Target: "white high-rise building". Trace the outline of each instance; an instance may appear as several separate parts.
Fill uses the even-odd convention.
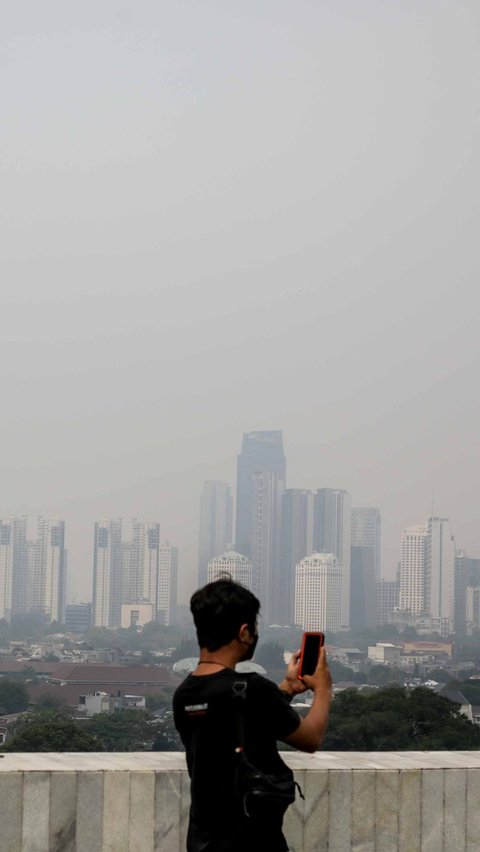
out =
[[[93,596],[93,625],[112,628],[120,626],[121,618],[122,593],[124,593],[122,563],[122,521],[120,519],[99,521],[95,523],[94,536]]]
[[[12,608],[12,587],[13,581],[15,548],[14,547],[16,518],[6,518],[1,520],[0,525],[0,618],[10,620]]]
[[[401,546],[400,581],[399,606],[400,610],[415,613],[424,612],[426,608],[425,593],[425,547],[427,532],[427,525],[418,525],[404,529],[402,533]]]
[[[157,600],[157,620],[166,625],[174,623],[177,601],[178,557],[178,548],[171,545],[169,540],[159,546],[159,566]]]
[[[427,523],[427,535],[425,549],[425,593],[426,607],[433,619],[441,619],[444,625],[443,633],[453,629],[454,615],[454,590],[455,544],[449,520],[444,518],[430,517]]]
[[[252,561],[232,549],[213,559],[208,562],[208,582],[215,581],[223,576],[228,575],[235,581],[252,590]]]
[[[352,547],[370,548],[372,552],[374,576],[377,581],[380,579],[381,571],[381,516],[378,508],[366,507],[352,507],[351,524],[351,543]]]
[[[315,552],[333,553],[342,567],[343,577],[342,600],[342,628],[348,628],[350,623],[350,582],[351,560],[351,496],[346,490],[325,488],[317,490],[314,496],[313,507],[313,547]]]
[[[342,567],[334,553],[316,552],[300,561],[296,567],[295,596],[295,623],[307,631],[339,631],[342,627],[342,602],[343,574]]]
[[[130,601],[142,601],[152,603],[156,608],[157,588],[159,567],[160,525],[156,522],[142,522],[134,519],[132,523],[132,562],[131,567],[132,577],[131,586],[135,587],[134,597],[130,597]]]
[[[35,564],[34,595],[34,609],[47,615],[50,620],[63,623],[65,615],[66,579],[65,524],[62,519],[38,517],[38,526],[37,546]]]
[[[207,567],[210,560],[225,552],[232,541],[232,528],[233,504],[230,488],[226,483],[218,481],[205,481],[200,503],[199,555],[198,574],[199,586],[203,586],[207,581]]]

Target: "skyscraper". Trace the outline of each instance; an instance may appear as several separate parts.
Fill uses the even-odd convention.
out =
[[[441,631],[443,635],[453,630],[454,614],[454,571],[455,547],[449,519],[432,517],[427,521],[427,535],[425,545],[425,591],[426,607],[432,618],[441,620],[442,626]]]
[[[228,546],[232,544],[232,498],[230,488],[226,483],[218,481],[205,481],[200,503],[199,555],[198,574],[198,580],[199,586],[203,586],[207,581],[207,568],[209,561],[225,552]]]
[[[133,519],[132,524],[132,558],[130,570],[132,574],[130,586],[134,596],[130,598],[130,602],[151,602],[156,608],[158,574],[159,570],[160,526],[158,522],[146,522]]]
[[[467,602],[467,592],[468,588],[478,588],[480,585],[480,559],[468,556],[465,551],[461,550],[455,555],[455,582],[454,605],[454,631],[461,634],[466,632],[468,618],[466,606]]]
[[[402,533],[401,546],[400,581],[399,606],[400,610],[412,613],[421,613],[427,609],[425,594],[425,548],[427,533],[427,525],[418,525],[404,529]]]
[[[391,622],[391,614],[399,606],[399,589],[400,587],[399,572],[397,572],[397,580],[391,580],[381,579],[377,581],[377,597],[378,625],[387,624]]]
[[[299,489],[286,489],[282,498],[280,566],[279,582],[283,591],[282,604],[279,620],[282,624],[294,624],[295,578],[295,569],[297,564],[313,551],[312,532],[313,510],[313,496],[311,492]]]
[[[232,550],[229,550],[209,561],[207,578],[209,583],[225,575],[229,575],[233,580],[241,584],[251,590],[252,586],[252,562],[244,556]]]
[[[65,539],[65,524],[63,520],[56,518],[48,518],[38,517],[38,532],[35,565],[34,596],[34,609],[47,615],[50,620],[54,621],[63,622],[65,615],[66,591],[66,562]]]
[[[378,508],[366,507],[352,507],[351,524],[351,543],[352,547],[371,548],[372,552],[374,576],[376,581],[380,578],[381,570],[381,516]]]
[[[377,591],[371,547],[352,546],[351,551],[350,605],[350,629],[357,630],[376,627],[378,620]]]
[[[177,602],[178,560],[178,548],[172,545],[167,541],[160,545],[159,554],[159,566],[157,600],[157,619],[161,624],[169,625],[175,622],[175,614]]]
[[[316,552],[333,553],[342,567],[343,576],[342,599],[342,628],[348,628],[350,623],[350,576],[351,546],[351,501],[350,494],[344,490],[326,488],[317,490],[314,496],[313,511],[313,547]]]
[[[120,626],[122,595],[126,586],[122,582],[122,519],[99,521],[95,523],[94,534],[93,598],[93,622],[95,626],[116,627]]]
[[[342,569],[334,553],[314,553],[299,562],[296,568],[295,601],[295,623],[308,631],[337,631],[341,629],[342,623]]]
[[[282,431],[258,431],[244,434],[237,467],[236,540],[236,550],[251,560],[253,568],[252,589],[261,599],[263,616],[267,624],[281,620],[285,590],[278,578],[280,553],[281,502],[286,480],[286,461],[283,449]]]
[[[0,617],[9,620],[12,614],[26,611],[23,607],[26,581],[25,571],[26,549],[26,517],[7,517],[0,520]]]

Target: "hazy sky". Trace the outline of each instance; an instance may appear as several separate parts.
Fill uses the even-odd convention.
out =
[[[233,485],[242,432],[257,429],[284,429],[289,487],[343,487],[351,491],[354,505],[375,505],[383,512],[384,574],[391,574],[398,558],[401,527],[424,521],[432,509],[451,518],[458,544],[480,556],[479,479],[480,6],[477,0],[177,0],[85,0],[81,3],[22,0],[7,4],[2,17],[0,60],[2,130],[0,143],[1,287],[0,399],[1,459],[0,513],[59,515],[66,518],[72,590],[79,599],[91,597],[92,529],[94,519],[121,516],[160,520],[162,535],[180,546],[183,596],[190,591],[196,566],[199,497],[205,478],[225,479]]]

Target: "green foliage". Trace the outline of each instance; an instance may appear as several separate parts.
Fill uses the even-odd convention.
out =
[[[428,671],[428,678],[435,681],[439,683],[448,683],[451,679],[451,674],[442,668],[436,668]]]
[[[173,689],[167,689],[154,693],[146,694],[146,709],[151,712],[166,708],[170,708],[172,703],[172,695]]]
[[[103,749],[92,735],[86,731],[79,725],[64,715],[51,711],[43,711],[39,713],[27,714],[19,719],[14,727],[13,738],[8,740],[2,750],[8,752],[68,752],[99,751]]]
[[[184,747],[174,724],[172,711],[167,711],[155,725],[155,736],[152,747],[153,751],[183,751]]]
[[[349,681],[351,682],[355,680],[355,673],[351,668],[338,661],[331,659],[329,659],[328,663],[333,682],[338,683],[344,681]]]
[[[14,680],[1,678],[0,681],[0,714],[12,714],[25,711],[28,706],[28,693],[23,683]]]
[[[193,657],[198,657],[199,653],[198,643],[195,638],[183,637],[179,644],[177,646],[170,659],[171,663],[173,663],[184,658]]]
[[[392,667],[379,664],[377,665],[372,665],[368,672],[368,683],[374,685],[386,685],[394,682],[403,683],[406,675],[400,670]]]
[[[285,663],[283,655],[283,650],[282,646],[275,642],[265,642],[260,644],[259,644],[255,652],[254,661],[265,668],[268,672],[270,670],[285,669]]]
[[[333,699],[330,721],[323,747],[327,750],[352,751],[438,750],[468,750],[480,748],[480,730],[461,714],[458,705],[424,687],[419,687],[411,691],[397,686],[391,687],[368,694],[351,689],[342,692]]]
[[[37,712],[41,710],[58,710],[62,707],[67,707],[67,703],[65,698],[48,693],[44,693],[39,696],[35,704],[35,708]]]
[[[467,679],[462,681],[454,681],[454,688],[461,692],[471,705],[480,705],[480,680]]]
[[[155,737],[155,721],[150,714],[142,710],[126,709],[109,714],[101,713],[95,715],[83,723],[83,729],[94,737],[99,746],[98,750],[121,752],[134,751],[142,751],[151,746]]]

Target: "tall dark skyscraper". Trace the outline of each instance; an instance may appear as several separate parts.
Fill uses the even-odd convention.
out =
[[[224,553],[232,542],[232,498],[230,488],[226,483],[217,481],[205,481],[200,503],[199,555],[198,572],[198,581],[200,586],[204,585],[207,581],[208,562]]]
[[[294,610],[295,596],[295,569],[297,564],[306,557],[311,555],[313,549],[311,537],[312,523],[313,496],[311,492],[300,489],[288,489],[283,493],[282,504],[280,567],[281,573],[279,583],[284,593],[281,600],[282,608],[280,622],[287,624],[294,624],[295,616]]]
[[[285,592],[278,580],[280,564],[281,503],[286,481],[286,461],[283,449],[282,431],[257,431],[244,434],[237,467],[236,540],[234,549],[251,560],[253,568],[252,588],[261,598],[263,618],[267,624],[281,621],[283,606],[282,602]]]

